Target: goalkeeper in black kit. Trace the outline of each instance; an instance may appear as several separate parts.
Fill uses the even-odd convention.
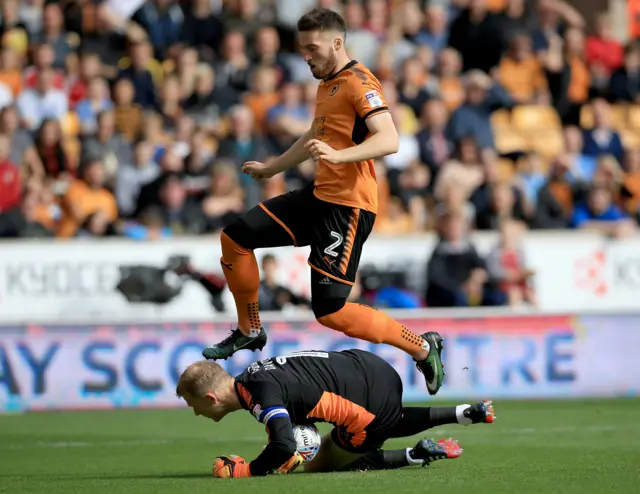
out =
[[[237,456],[222,456],[214,460],[213,473],[216,477],[241,477],[262,476],[272,473],[290,473],[304,462],[297,452],[292,423],[300,425],[326,421],[335,427],[323,438],[319,453],[305,467],[305,472],[321,472],[345,470],[374,470],[396,468],[413,464],[426,464],[434,460],[459,457],[462,451],[457,442],[451,439],[436,441],[424,438],[413,448],[391,451],[380,449],[387,439],[413,436],[430,428],[446,424],[492,423],[495,417],[491,401],[447,407],[402,407],[402,383],[399,375],[386,361],[367,351],[347,350],[340,352],[308,351],[254,362],[238,377],[232,377],[218,364],[212,361],[200,361],[189,366],[179,378],[177,393],[195,413],[218,422],[231,412],[244,409],[266,426],[269,442],[260,455],[249,463]]]

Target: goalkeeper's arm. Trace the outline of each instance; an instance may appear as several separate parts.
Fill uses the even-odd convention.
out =
[[[296,443],[293,434],[293,428],[288,413],[284,407],[271,407],[263,412],[263,419],[261,420],[266,426],[269,437],[269,443],[258,457],[249,464],[251,476],[263,476],[273,472],[284,473],[288,473],[294,470],[303,461],[297,453]]]

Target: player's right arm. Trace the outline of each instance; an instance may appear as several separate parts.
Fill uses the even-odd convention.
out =
[[[250,463],[249,467],[252,476],[263,476],[272,473],[288,473],[292,471],[302,463],[302,458],[297,452],[296,443],[293,433],[293,427],[287,409],[279,404],[264,409],[256,418],[266,426],[269,442],[260,455]]]
[[[310,154],[305,145],[308,141],[314,137],[314,130],[312,126],[308,131],[303,134],[288,150],[278,157],[264,163],[252,161],[246,162],[243,167],[243,172],[257,179],[270,178],[277,174],[285,171],[298,165],[310,157]]]

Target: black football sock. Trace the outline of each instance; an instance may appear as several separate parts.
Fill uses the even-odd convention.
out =
[[[400,420],[392,432],[391,437],[406,437],[415,435],[433,427],[448,424],[458,424],[458,420],[457,407],[405,407]]]
[[[352,471],[369,471],[395,469],[405,467],[411,464],[421,464],[423,460],[415,460],[409,456],[411,449],[387,450],[378,449],[360,458],[346,467],[345,470]]]

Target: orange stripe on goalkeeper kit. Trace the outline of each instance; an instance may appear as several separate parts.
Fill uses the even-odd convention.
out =
[[[360,213],[360,209],[354,208],[350,219],[348,233],[342,253],[341,260],[339,267],[339,271],[344,275],[346,274],[352,251],[357,231]]]
[[[314,266],[309,260],[308,262],[309,266],[314,270],[321,274],[341,283],[348,284],[346,285],[352,286],[356,283],[348,281],[342,279],[323,270]]]
[[[352,434],[351,442],[353,446],[361,446],[366,437],[366,433],[365,428],[375,419],[375,415],[371,413],[361,406],[354,403],[336,394],[328,392],[324,392],[314,408],[308,413],[307,418],[316,418],[335,425],[346,427],[347,432]]]
[[[257,205],[262,208],[265,212],[267,214],[277,223],[289,234],[292,239],[294,247],[295,246],[297,246],[297,241],[294,235],[291,230],[287,227],[285,223],[283,222],[278,218],[261,203]]]
[[[247,408],[251,411],[253,408],[253,401],[251,393],[240,383],[236,383],[237,392],[242,401],[246,404]]]

